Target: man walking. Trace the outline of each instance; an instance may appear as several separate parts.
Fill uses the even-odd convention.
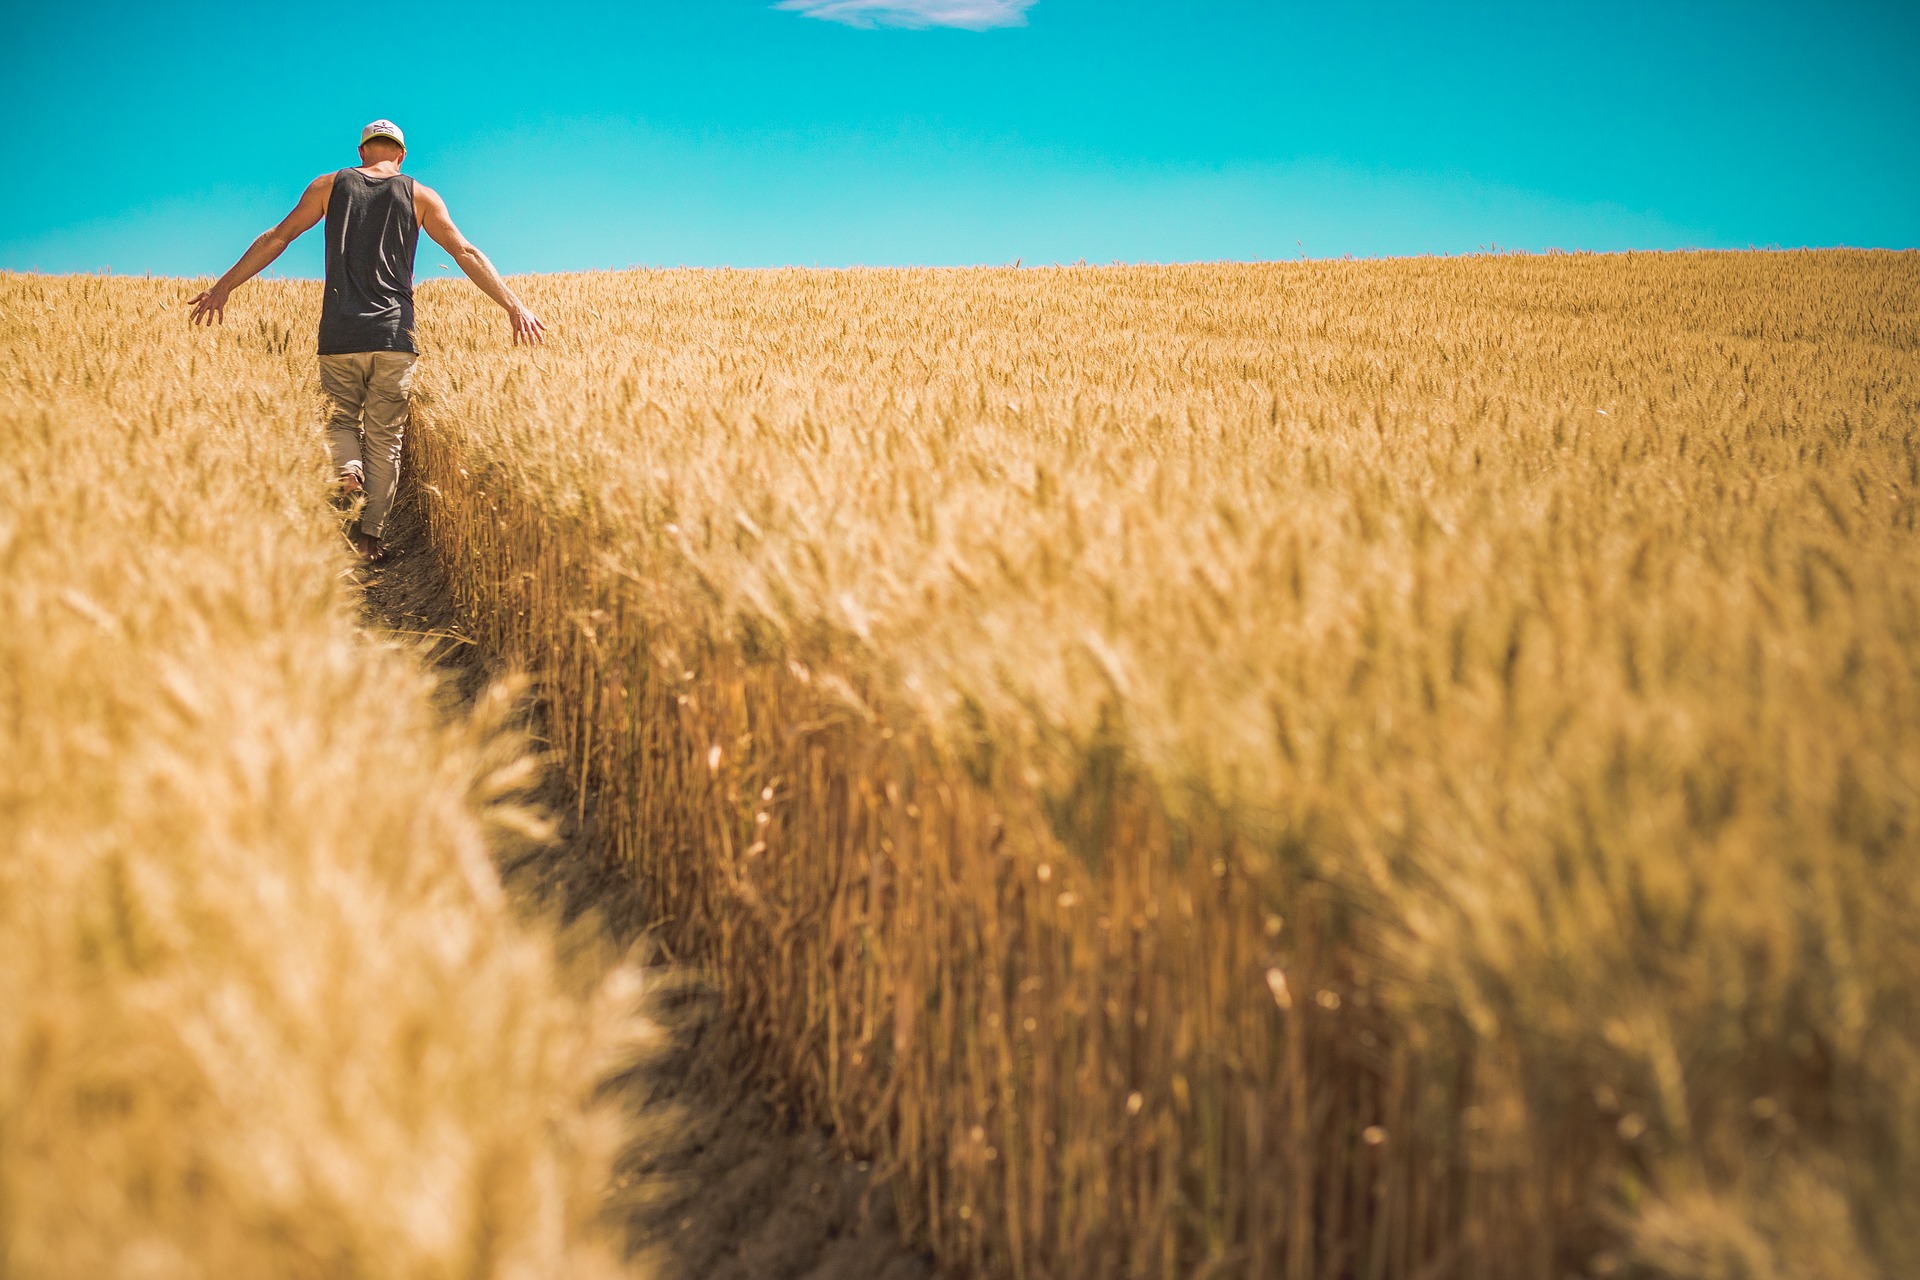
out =
[[[327,437],[338,484],[347,499],[364,492],[365,502],[354,537],[355,548],[372,564],[384,560],[383,530],[396,491],[416,353],[412,285],[417,237],[421,229],[447,251],[479,288],[508,312],[514,343],[541,343],[546,327],[509,288],[483,253],[460,234],[439,195],[400,171],[406,153],[403,132],[385,118],[364,126],[359,148],[362,165],[315,178],[287,217],[260,237],[214,285],[191,300],[193,324],[221,322],[231,292],[270,264],[296,239],[325,217],[326,259],[325,293],[319,330],[320,386],[332,404]]]

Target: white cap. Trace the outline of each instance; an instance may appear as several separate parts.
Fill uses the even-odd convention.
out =
[[[364,127],[361,136],[361,144],[377,137],[388,138],[400,144],[404,150],[405,144],[404,136],[398,125],[389,120],[383,118],[375,120]]]

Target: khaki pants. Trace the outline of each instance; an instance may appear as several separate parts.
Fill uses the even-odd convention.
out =
[[[415,354],[400,352],[368,352],[319,356],[320,386],[333,405],[327,428],[329,452],[336,472],[352,472],[360,478],[367,495],[360,521],[361,533],[380,538],[397,489],[403,435],[407,424]]]

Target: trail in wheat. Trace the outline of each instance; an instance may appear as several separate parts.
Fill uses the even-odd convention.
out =
[[[568,815],[557,842],[534,849],[503,870],[510,893],[535,913],[557,910],[569,923],[602,934],[602,955],[650,957],[644,1011],[659,1037],[605,1088],[632,1117],[632,1139],[615,1166],[610,1197],[633,1275],[673,1280],[921,1280],[933,1274],[925,1256],[900,1242],[887,1197],[873,1194],[869,1164],[839,1158],[822,1135],[772,1098],[754,1074],[754,1050],[729,1023],[712,978],[678,965],[648,940],[648,916],[629,873],[598,858],[590,829],[599,816],[555,773],[540,797],[554,813]],[[499,671],[497,658],[472,639],[472,627],[460,617],[422,529],[415,495],[407,485],[393,516],[392,559],[357,575],[365,594],[364,624],[374,636],[400,641],[442,672],[448,710],[457,716]],[[552,712],[530,707],[535,725]]]

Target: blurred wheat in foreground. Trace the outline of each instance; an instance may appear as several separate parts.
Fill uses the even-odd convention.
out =
[[[545,1277],[607,1274],[594,1231],[615,1131],[588,1103],[621,1022],[613,989],[592,1002],[565,989],[549,939],[515,920],[488,855],[527,821],[510,803],[527,767],[514,741],[486,723],[444,728],[416,659],[369,644],[355,629],[345,553],[325,503],[307,339],[317,286],[255,286],[244,319],[210,339],[185,327],[178,283],[0,276],[0,1275],[24,1277]]]
[[[1801,253],[956,272],[664,272],[529,279],[520,286],[560,336],[529,360],[500,360],[495,319],[470,292],[425,290],[418,462],[438,551],[492,642],[543,680],[559,754],[657,906],[669,945],[712,963],[764,1052],[766,1076],[888,1175],[905,1220],[956,1272],[1021,1277],[1904,1277],[1920,1271],[1920,316],[1920,260],[1911,254]]]

